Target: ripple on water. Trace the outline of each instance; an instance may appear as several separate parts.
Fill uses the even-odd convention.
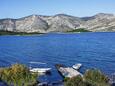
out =
[[[83,67],[81,69],[82,72],[86,70],[88,68],[98,68],[102,70],[105,73],[109,74],[115,72],[115,44],[115,33],[82,33],[80,34],[47,34],[39,36],[0,36],[0,66],[10,65],[11,64],[17,62],[23,63],[27,65],[29,61],[38,61],[48,63],[47,67],[48,66],[52,67],[53,71],[53,75],[51,79],[56,79],[56,77],[59,77],[54,66],[55,64],[60,63],[64,64],[68,66],[71,66],[76,63],[82,63],[83,65]]]

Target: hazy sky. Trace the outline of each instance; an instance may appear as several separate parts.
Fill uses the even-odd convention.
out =
[[[81,17],[84,16],[89,16],[93,15],[97,13],[114,13],[115,15],[115,0],[0,0],[0,18],[18,18],[26,16],[33,14],[44,15],[53,15],[63,13],[67,14]]]

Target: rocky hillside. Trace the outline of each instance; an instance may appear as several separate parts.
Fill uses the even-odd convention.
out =
[[[87,30],[96,32],[94,31],[115,31],[115,15],[111,14],[100,13],[93,16],[89,17],[85,17],[79,18],[81,17],[76,17],[64,14],[60,14],[52,16],[33,15],[32,15],[25,17],[17,19],[9,19],[11,18],[4,19],[0,19],[0,30],[3,31],[21,32],[25,32],[29,33],[36,32],[40,33],[55,32],[63,32],[70,31],[81,28],[85,28]]]

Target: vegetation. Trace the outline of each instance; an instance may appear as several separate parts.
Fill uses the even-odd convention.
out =
[[[0,30],[0,35],[31,35],[42,34],[44,33],[34,32],[30,33],[22,32],[18,32],[6,31]],[[78,29],[73,30],[71,31],[66,31],[69,32],[92,32],[88,30],[87,30],[84,28],[80,28]]]
[[[32,86],[37,83],[37,74],[34,74],[30,73],[29,69],[25,66],[20,64],[15,64],[10,67],[4,68],[2,68],[0,70],[0,80],[7,83],[9,86],[13,85],[16,86]]]
[[[81,76],[77,76],[70,79],[71,78],[65,78],[64,82],[64,86],[90,86],[88,83],[84,82],[82,77]]]
[[[8,31],[4,31],[0,30],[0,35],[31,35],[40,34],[44,34],[42,33],[35,32],[31,33],[21,32],[16,32]]]
[[[92,32],[88,30],[87,30],[84,28],[78,28],[80,29],[75,29],[71,31],[67,31],[70,32]]]
[[[92,84],[94,86],[108,86],[108,83],[109,79],[99,70],[87,70],[84,76],[84,78],[87,82]]]
[[[96,69],[90,69],[92,70],[87,70],[84,75],[83,77],[79,76],[78,76],[71,78],[65,78],[64,81],[64,86],[110,86],[108,82],[108,78],[102,73],[100,73],[102,72]]]

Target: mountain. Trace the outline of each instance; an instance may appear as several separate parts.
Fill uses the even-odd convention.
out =
[[[5,18],[7,19],[0,19],[0,30],[3,31],[22,32],[30,33],[35,32],[40,33],[57,32],[65,32],[70,31],[81,28],[85,28],[87,30],[95,32],[102,31],[100,32],[105,31],[115,31],[115,15],[112,14],[100,13],[93,16],[89,17],[77,17],[64,14],[59,14],[52,16],[33,15],[32,15],[25,17],[17,19]]]
[[[84,28],[88,28],[87,29],[95,32],[96,30],[96,32],[101,31],[115,31],[115,15],[111,14],[108,14],[101,13],[97,14],[93,16],[88,18],[89,17],[85,18],[81,18],[86,21],[84,25],[83,24]]]

